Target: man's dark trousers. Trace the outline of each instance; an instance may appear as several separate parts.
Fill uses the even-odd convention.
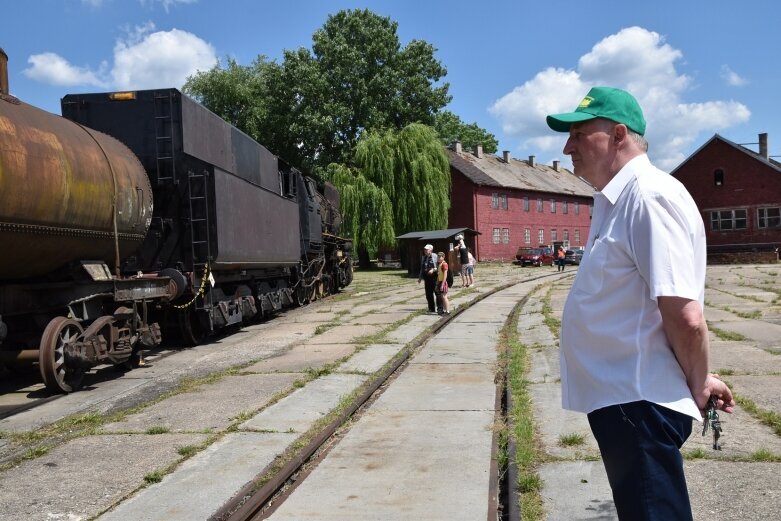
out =
[[[426,297],[429,311],[432,312],[439,311],[440,306],[439,299],[435,297],[436,274],[430,275],[426,273],[424,277],[425,293]]]
[[[679,450],[692,431],[692,417],[646,401],[638,401],[602,408],[588,414],[589,423],[598,443],[613,494],[614,502],[620,519],[636,521],[687,521],[693,518],[683,468],[683,461]]]

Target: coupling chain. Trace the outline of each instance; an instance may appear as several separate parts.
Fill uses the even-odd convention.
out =
[[[205,268],[200,287],[194,296],[190,301],[185,304],[171,306],[177,309],[184,309],[190,307],[198,298],[204,294],[205,286],[209,276],[210,270],[208,263]]]

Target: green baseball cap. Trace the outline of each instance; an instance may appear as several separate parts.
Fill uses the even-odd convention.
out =
[[[636,99],[629,93],[621,89],[606,87],[595,87],[590,90],[577,107],[574,112],[559,114],[548,115],[546,119],[548,126],[556,132],[569,132],[570,126],[574,123],[586,121],[596,118],[605,118],[623,124],[636,133],[644,135],[646,128],[646,123],[641,109]]]

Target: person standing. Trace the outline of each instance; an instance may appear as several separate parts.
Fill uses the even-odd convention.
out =
[[[587,413],[590,427],[598,443],[620,520],[691,520],[692,513],[679,449],[692,431],[692,419],[700,421],[712,396],[718,409],[731,413],[735,404],[730,390],[717,376],[708,372],[709,336],[703,313],[706,254],[704,223],[693,200],[680,182],[653,166],[647,157],[646,122],[637,100],[626,91],[607,87],[593,87],[572,113],[547,115],[547,123],[554,131],[570,133],[563,152],[571,157],[575,173],[596,187],[592,224],[584,256],[563,310],[560,343],[562,402],[564,408]]]
[[[476,262],[475,258],[472,254],[470,248],[467,248],[468,255],[467,274],[467,287],[468,287],[474,284],[474,270]]]
[[[468,251],[464,241],[464,237],[463,234],[459,234],[454,237],[458,241],[455,247],[459,254],[459,262],[461,266],[460,271],[461,279],[462,283],[462,287],[468,287],[468,282],[467,273],[469,260],[468,259]]]
[[[565,251],[562,246],[558,246],[556,254],[557,256],[557,260],[558,270],[556,271],[563,272],[565,268]]]
[[[421,266],[418,279],[418,283],[424,281],[425,294],[428,306],[428,310],[429,314],[436,314],[440,309],[439,303],[435,298],[435,289],[437,278],[437,265],[436,258],[433,253],[433,246],[427,243],[424,247],[424,254],[421,259]]]
[[[439,315],[449,315],[449,303],[448,296],[449,288],[447,278],[449,268],[448,264],[445,260],[445,256],[444,252],[438,252],[437,284],[436,289],[440,304],[441,307],[439,311]]]

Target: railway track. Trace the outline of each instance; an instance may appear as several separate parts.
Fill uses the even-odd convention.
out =
[[[258,346],[262,338],[277,337],[285,331],[291,332],[297,330],[305,331],[309,327],[313,328],[324,320],[322,313],[329,309],[332,315],[335,310],[337,317],[342,316],[338,310],[351,309],[350,314],[344,317],[344,324],[361,323],[355,318],[346,317],[362,317],[369,318],[378,316],[362,310],[367,307],[377,307],[378,301],[383,299],[379,295],[389,296],[380,287],[377,293],[357,291],[355,301],[338,300],[325,303],[319,308],[301,308],[302,312],[297,310],[287,317],[254,327],[237,335],[225,337],[222,342],[217,342],[190,350],[178,351],[176,357],[171,357],[166,361],[160,361],[152,364],[152,369],[139,370],[107,380],[105,386],[98,386],[85,392],[66,395],[64,400],[53,403],[43,408],[41,412],[29,411],[39,418],[51,418],[57,421],[52,412],[55,408],[59,410],[61,404],[65,406],[90,395],[94,400],[99,402],[98,407],[72,409],[76,415],[91,411],[106,412],[111,413],[122,410],[120,404],[140,405],[147,401],[155,402],[155,395],[147,393],[141,402],[139,392],[143,388],[149,391],[165,392],[166,389],[171,389],[166,382],[175,382],[188,374],[183,371],[195,369],[205,371],[207,367],[212,370],[223,371],[229,368],[240,360],[247,360],[248,353],[254,353],[258,356]],[[268,476],[268,482],[260,484],[256,481],[243,492],[235,496],[245,498],[240,502],[234,503],[235,508],[231,509],[234,516],[240,515],[239,509],[243,508],[249,512],[248,518],[265,513],[260,494],[249,494],[254,490],[260,490],[264,485],[270,492],[267,497],[273,497],[280,492],[290,488],[290,482],[307,481],[302,478],[307,475],[308,469],[303,463],[316,461],[320,454],[327,454],[322,447],[332,445],[334,440],[340,439],[345,431],[336,430],[336,435],[329,435],[322,430],[318,433],[317,440],[311,442],[287,461],[291,465],[282,472],[277,472],[272,476]],[[407,346],[403,353],[403,357],[394,359],[394,365],[386,367],[382,375],[376,374],[363,390],[364,396],[354,402],[349,412],[343,412],[340,419],[334,419],[333,424],[343,425],[351,412],[354,418],[363,417],[365,410],[372,414],[370,409],[358,409],[362,402],[372,403],[377,396],[384,397],[378,393],[372,394],[370,386],[375,389],[381,389],[387,386],[387,381],[403,378],[407,371],[398,371],[410,362],[404,360],[415,352],[424,340],[446,331],[453,322],[460,320],[464,313],[469,313],[472,307],[455,313],[448,319],[438,319],[433,317],[415,316],[413,321],[418,332],[431,328],[415,342]],[[174,497],[168,496],[166,492],[158,486],[154,485],[148,488],[134,491],[125,488],[122,494],[123,500],[115,502],[106,496],[106,500],[112,501],[96,511],[93,502],[89,506],[72,508],[70,512],[93,516],[103,513],[106,519],[123,519],[134,518],[131,508],[123,508],[138,506],[144,512],[165,511],[160,508],[174,507],[177,502],[184,500],[186,505],[191,506],[191,501],[184,499],[187,495],[177,493]],[[145,446],[149,443],[149,447],[162,447],[159,442],[164,442],[165,438],[175,439],[179,428],[173,426],[170,434],[165,434],[159,438],[144,435],[145,430],[144,421],[139,424],[125,421],[121,421],[116,428],[106,423],[94,434],[82,439],[77,445],[101,445],[109,442],[113,438],[104,436],[112,432],[137,433],[138,441]],[[534,286],[548,278],[557,277],[553,274],[531,269],[521,272],[511,268],[499,276],[495,276],[489,283],[488,272],[482,271],[484,285],[481,289],[495,286],[497,280],[506,280],[509,273],[515,282],[522,280]],[[392,316],[402,310],[415,310],[416,304],[410,305],[410,298],[422,300],[422,289],[412,281],[406,281],[403,286],[399,286],[398,296],[388,302],[400,302],[391,306],[395,311],[385,310],[381,313],[388,313]],[[169,407],[163,406],[170,401],[176,402],[180,400],[167,400],[158,404],[163,407],[153,406],[148,412],[133,413],[133,417],[152,418],[152,426],[157,425],[155,418],[167,418]],[[71,464],[68,455],[73,453],[73,448],[63,447],[51,450],[51,458],[64,473]],[[195,518],[201,518],[205,519],[217,509],[228,498],[225,496],[213,496],[211,502],[217,502],[213,508],[199,511]],[[328,341],[322,340],[325,335],[310,337],[303,341],[308,352],[312,353],[311,349],[308,344],[320,345],[324,342],[339,346],[339,338]],[[23,427],[19,430],[19,424],[29,421],[31,414],[18,415],[26,418],[21,420],[15,420],[13,431],[18,432],[28,431],[32,433],[37,425],[45,425],[40,423],[28,424],[33,428]],[[233,379],[237,381],[242,380],[248,381],[251,374],[256,379],[269,379],[265,377],[259,378],[263,374],[267,374],[267,370],[256,368],[250,370],[246,377],[237,374]],[[66,490],[72,488],[65,481],[60,484],[50,484],[47,488],[60,497],[64,494],[71,494]],[[195,454],[192,461],[177,465],[175,470],[168,470],[175,476],[179,475],[181,470],[187,471],[190,464],[203,459],[200,454]],[[263,470],[263,464],[256,464],[255,469],[245,480],[236,482],[235,488],[230,489],[236,491],[240,489],[242,484],[246,483]],[[490,298],[496,293],[494,291],[488,295],[469,292],[466,299],[455,297],[459,301],[465,301]],[[32,461],[25,464],[11,472],[7,479],[18,479],[10,477],[20,473],[22,477],[30,471],[26,469]],[[491,381],[491,397],[490,404],[491,418],[495,409],[496,394],[492,374]],[[225,431],[221,437],[230,438],[232,432],[245,433],[251,433],[253,428],[238,426],[238,431],[234,430]],[[14,448],[13,438],[9,438],[3,450],[6,454]],[[220,443],[217,443],[207,449],[206,460],[219,448]],[[4,421],[0,426],[0,430],[11,431],[10,424]],[[177,519],[168,514],[169,510],[165,510],[166,514],[162,514],[157,519]],[[209,496],[200,485],[194,488],[199,491],[198,496]],[[260,502],[260,508],[251,508],[249,496],[253,496],[252,502]],[[113,477],[105,476],[103,478],[95,477],[105,483],[110,483]],[[37,465],[48,465],[49,456],[43,458]],[[209,481],[206,476],[210,475],[211,471],[207,468],[203,477]],[[199,372],[198,377],[208,376],[209,372]],[[117,397],[111,398],[106,394],[114,391]],[[20,510],[16,511],[20,514],[26,511],[23,506],[19,505]],[[299,436],[290,434],[288,439],[295,440]],[[262,437],[263,430],[257,431],[257,438]],[[187,434],[193,440],[199,435]],[[155,383],[159,377],[163,378],[163,382]],[[147,472],[153,469],[157,466],[147,467]],[[9,489],[7,494],[14,494],[13,490]],[[276,353],[288,353],[287,349]],[[180,478],[173,478],[174,484]],[[191,519],[195,517],[190,516],[182,519]],[[387,324],[397,319],[393,317]],[[312,382],[320,382],[319,377]],[[238,412],[245,409],[234,408]],[[523,275],[522,279],[517,278],[519,274]],[[348,329],[355,326],[345,325]],[[70,497],[79,498],[78,494]],[[285,429],[276,432],[284,433]],[[193,487],[188,488],[195,493]],[[277,500],[276,504],[284,504]],[[142,441],[142,437],[149,441]],[[77,465],[75,459],[72,464]],[[160,484],[166,485],[167,481]],[[376,287],[373,283],[370,287]],[[402,295],[402,301],[398,298]],[[409,342],[409,338],[403,342]],[[73,503],[69,499],[68,504]],[[419,329],[422,324],[423,329]]]
[[[308,444],[287,461],[283,467],[261,475],[259,479],[246,485],[231,501],[227,503],[211,517],[209,521],[243,521],[273,519],[276,511],[302,484],[345,434],[345,424],[356,422],[372,405],[378,397],[409,365],[410,360],[424,345],[447,327],[469,308],[477,306],[486,299],[518,283],[516,282],[500,286],[470,302],[469,307],[462,307],[456,312],[439,320],[430,330],[405,347],[401,355],[370,381],[349,407],[336,417]],[[500,497],[499,472],[497,466],[498,439],[495,432],[491,444],[491,458],[484,463],[490,466],[490,481],[486,498],[489,519],[497,519],[500,511],[506,508],[504,499]],[[503,405],[505,401],[502,391],[503,386],[497,382],[494,409],[498,421],[503,415]],[[526,280],[531,282],[553,278],[556,274],[544,274]],[[528,295],[519,299],[513,310],[527,302]],[[513,314],[509,313],[504,324],[505,328]]]

